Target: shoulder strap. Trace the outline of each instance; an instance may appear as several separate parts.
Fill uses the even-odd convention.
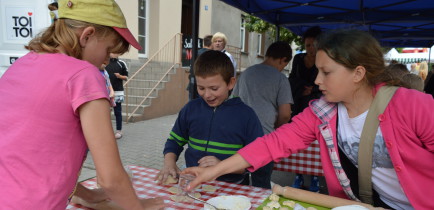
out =
[[[379,123],[378,116],[383,113],[389,102],[393,96],[398,87],[394,86],[382,86],[379,90],[375,96],[373,101],[369,109],[363,128],[360,140],[358,155],[358,172],[359,192],[360,200],[365,203],[371,204],[373,203],[372,196],[372,159],[373,147],[376,134],[378,129]]]

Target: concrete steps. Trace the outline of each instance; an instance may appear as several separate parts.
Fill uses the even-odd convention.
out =
[[[145,119],[145,110],[153,106],[153,101],[160,97],[160,92],[166,89],[167,85],[170,81],[172,76],[177,73],[177,68],[172,68],[169,70],[171,64],[155,62],[151,62],[137,74],[136,73],[147,60],[136,60],[134,61],[126,61],[129,71],[129,77],[131,78],[126,85],[124,89],[126,95],[125,100],[122,104],[122,110],[123,120],[127,121],[127,111],[129,112],[129,116],[132,116],[129,121],[133,122]],[[149,94],[148,98],[140,105],[139,105],[148,94]],[[138,107],[138,110],[133,114],[130,113]],[[115,119],[113,112],[112,113],[112,119]],[[173,111],[168,111],[173,114]],[[167,92],[173,91],[172,89]],[[167,71],[169,73],[165,75]],[[154,105],[155,106],[159,107],[158,105]]]

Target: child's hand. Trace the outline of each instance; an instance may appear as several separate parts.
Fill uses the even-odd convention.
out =
[[[203,157],[198,161],[199,165],[199,167],[208,167],[213,166],[218,164],[221,160],[220,160],[214,156],[206,156],[204,157]]]
[[[190,174],[196,176],[196,178],[192,181],[189,184],[186,189],[187,191],[191,191],[191,190],[196,188],[199,185],[204,182],[211,181],[215,180],[218,176],[218,170],[213,170],[211,169],[216,167],[207,168],[197,167],[189,167],[191,168],[187,168],[180,173],[183,174]]]
[[[98,188],[94,189],[90,189],[92,196],[88,197],[86,200],[87,202],[92,203],[96,203],[109,199],[107,194],[106,194],[102,188]]]
[[[169,175],[173,177],[175,179],[177,179],[178,175],[179,174],[181,170],[176,165],[171,166],[165,165],[163,167],[158,174],[155,179],[156,180],[158,184],[162,184],[166,183],[167,178],[168,180]]]

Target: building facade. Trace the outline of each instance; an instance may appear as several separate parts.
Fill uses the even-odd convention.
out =
[[[131,61],[139,59],[148,59],[160,49],[169,40],[178,33],[182,33],[185,36],[191,36],[192,30],[193,6],[193,0],[163,0],[159,1],[153,0],[125,0],[123,1],[117,1],[124,13],[129,27],[133,34],[137,34],[137,37],[143,48],[140,52],[132,47],[129,52],[121,57]],[[199,38],[218,32],[224,33],[228,39],[228,45],[233,48],[240,48],[239,59],[239,69],[243,69],[249,66],[263,61],[264,49],[273,41],[265,34],[260,34],[246,31],[242,24],[244,23],[243,12],[218,0],[200,0],[199,25]]]

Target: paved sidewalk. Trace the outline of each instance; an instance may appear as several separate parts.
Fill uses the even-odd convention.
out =
[[[123,137],[117,141],[121,157],[122,163],[125,165],[136,165],[150,168],[161,169],[163,162],[163,156],[162,152],[167,138],[171,130],[176,119],[177,115],[170,115],[159,118],[133,123],[123,124]],[[89,153],[83,167],[82,172],[79,178],[79,182],[96,176],[95,169],[91,154]],[[180,166],[184,164],[184,158],[180,158],[178,165]],[[112,125],[115,125],[114,120]]]
[[[121,157],[122,163],[125,165],[133,165],[142,166],[150,168],[161,169],[163,165],[163,156],[162,152],[166,141],[175,121],[178,115],[176,114],[134,123],[123,124],[123,137],[117,141]],[[295,178],[293,173],[278,171],[273,171],[272,177],[271,181],[283,186],[290,186]],[[83,167],[79,180],[80,182],[96,176],[95,169],[91,154],[89,153]],[[320,193],[326,193],[327,191],[324,178],[320,177]],[[180,168],[185,165],[184,154],[182,154],[177,163]],[[308,176],[305,179],[305,185],[308,186],[310,182]],[[113,126],[115,129],[115,121],[113,121]]]

